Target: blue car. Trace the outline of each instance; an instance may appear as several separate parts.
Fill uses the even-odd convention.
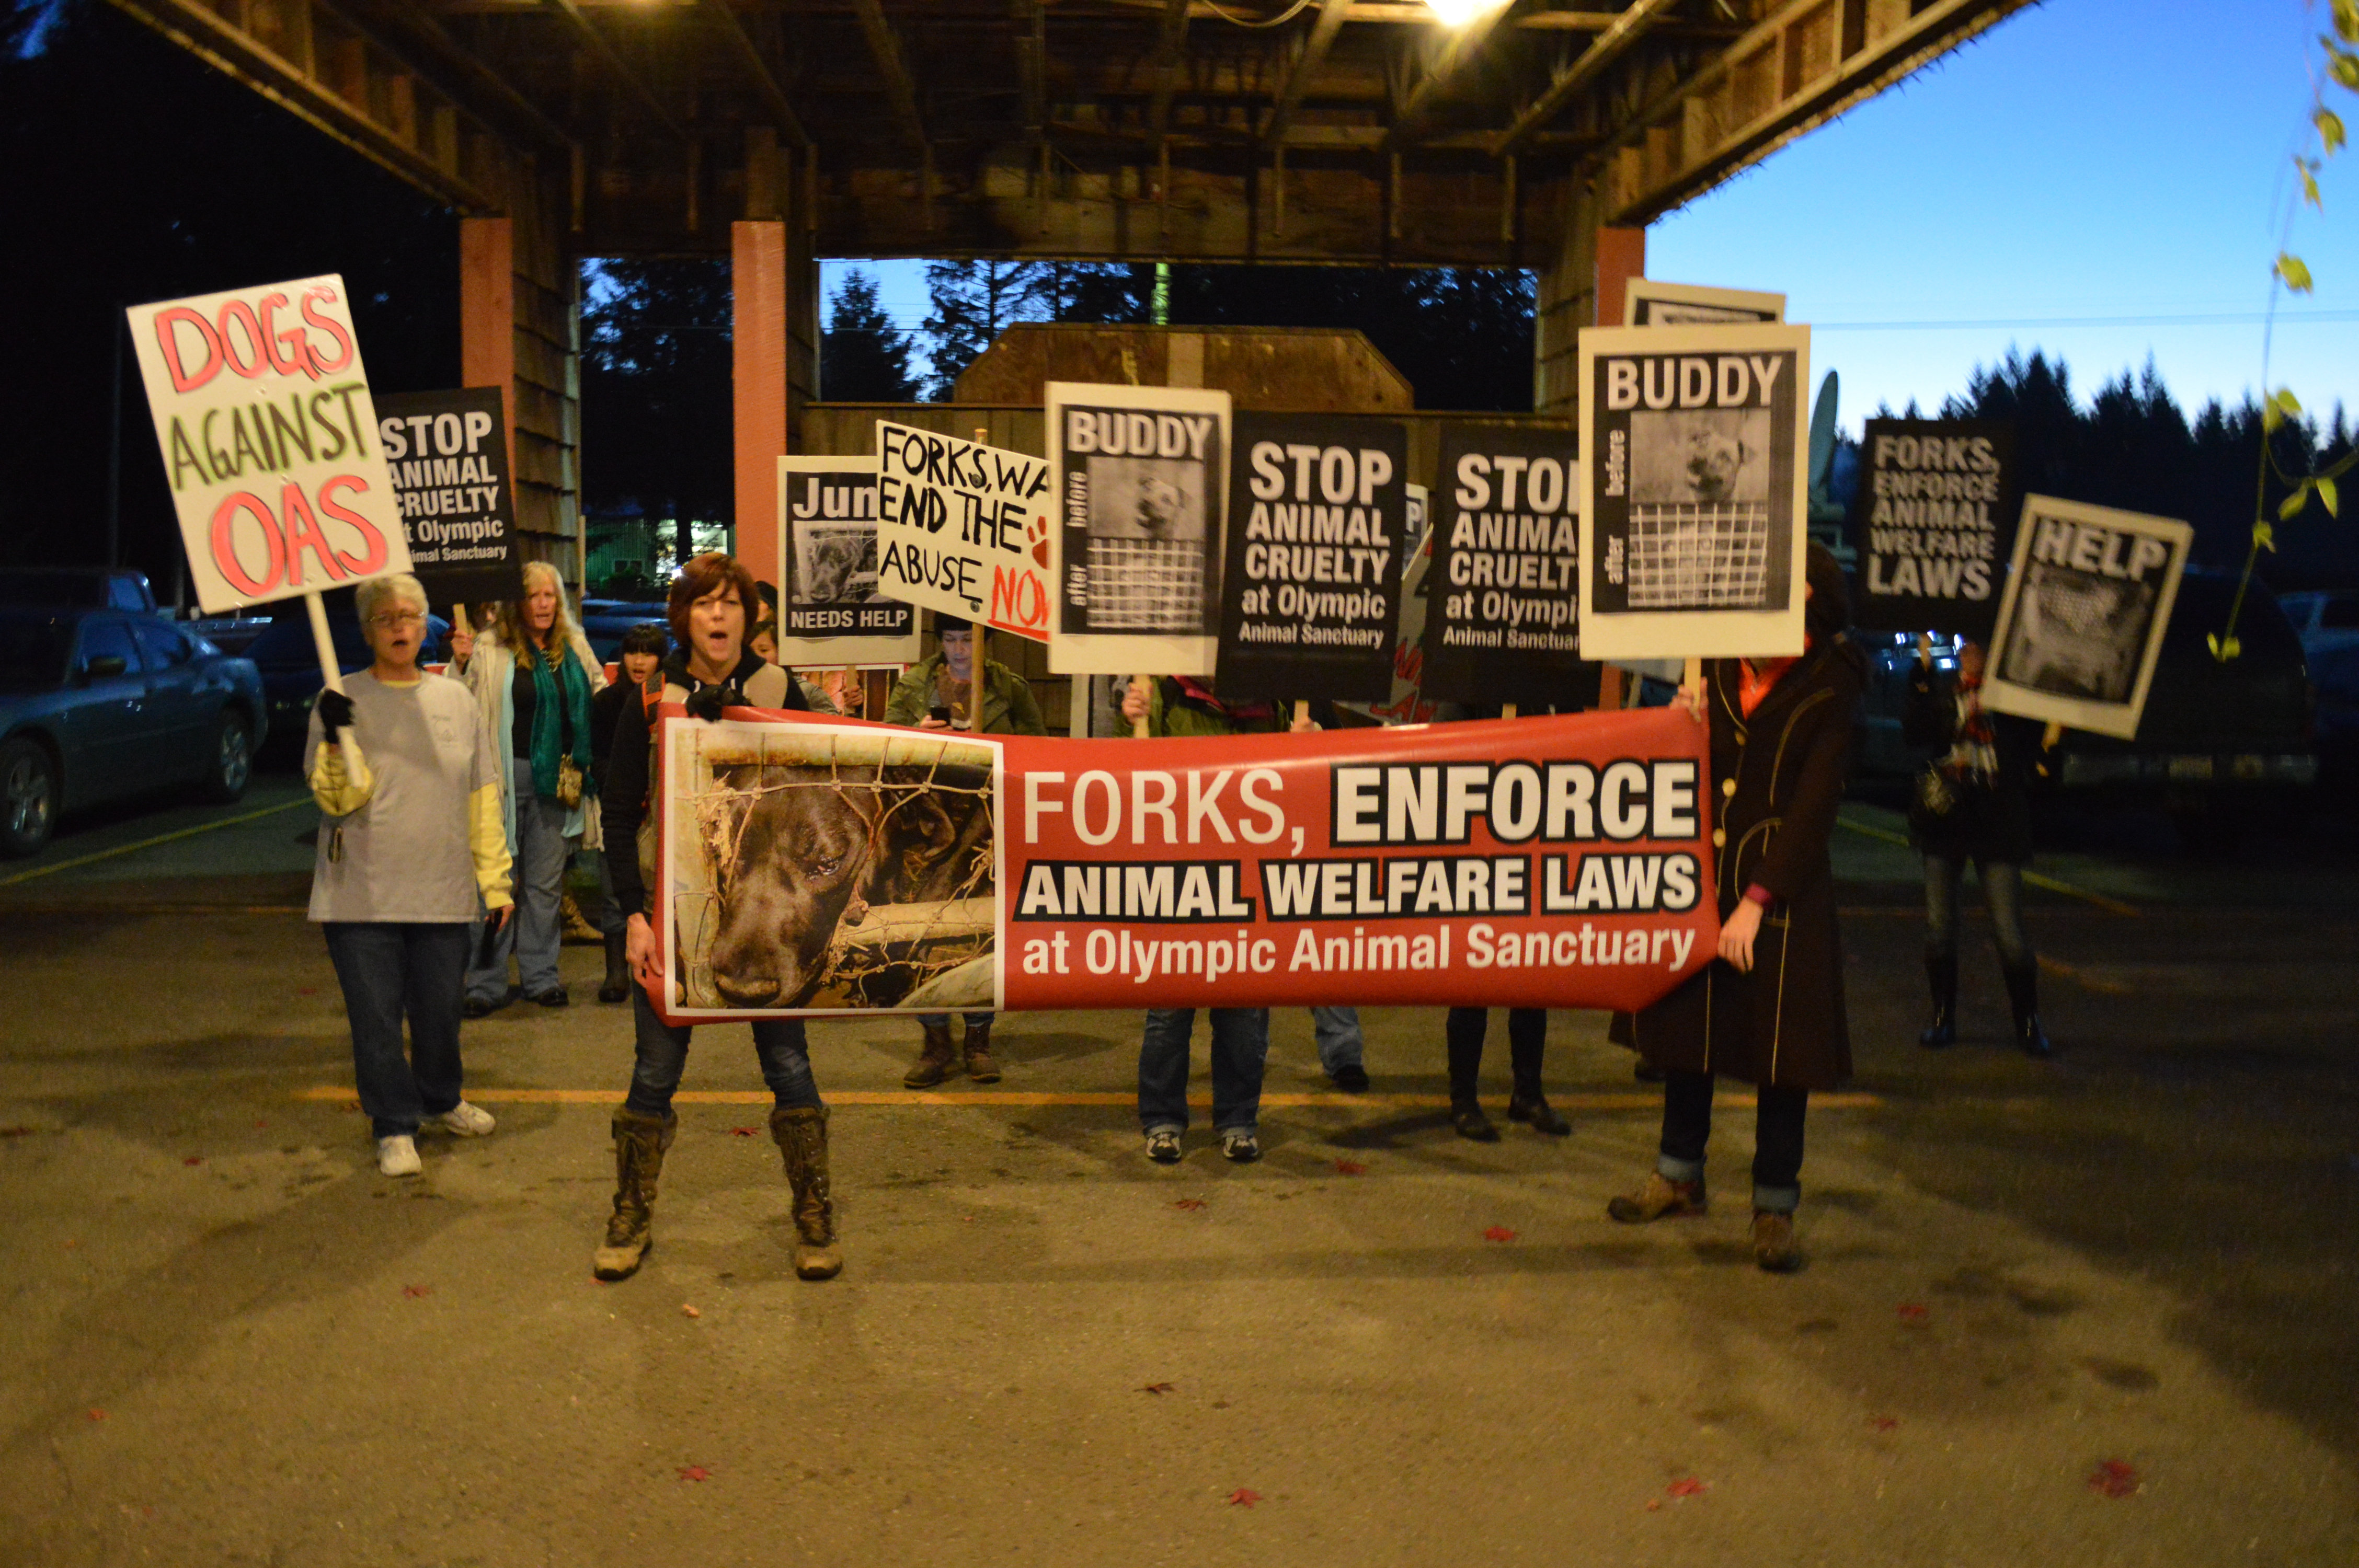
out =
[[[299,607],[281,613],[244,650],[259,670],[273,732],[283,738],[288,747],[299,751],[307,731],[310,711],[323,685],[318,651],[308,614]],[[325,600],[332,641],[340,671],[348,675],[372,666],[375,655],[364,642],[351,594],[338,594]],[[440,614],[429,613],[424,647],[444,654],[451,623]]]
[[[241,797],[249,783],[255,753],[269,725],[260,676],[251,660],[223,654],[208,641],[156,615],[104,610],[0,605],[0,857],[23,857],[42,848],[61,813],[172,786],[194,786],[207,798],[226,803]]]

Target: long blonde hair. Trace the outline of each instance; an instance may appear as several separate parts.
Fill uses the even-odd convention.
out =
[[[556,611],[550,633],[549,648],[560,651],[570,651],[572,641],[578,634],[562,579],[553,566],[540,560],[525,563],[522,577],[523,593],[516,600],[500,603],[495,622],[498,642],[512,654],[520,657],[527,647],[536,645],[530,633],[526,629],[523,600],[537,586],[545,584],[556,593]]]

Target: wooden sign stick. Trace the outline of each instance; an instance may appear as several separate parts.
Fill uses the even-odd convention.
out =
[[[1506,703],[1502,705],[1500,717],[1504,719],[1511,719],[1518,717],[1519,705],[1513,703]]]
[[[1133,722],[1133,737],[1138,739],[1150,738],[1150,724],[1147,716],[1143,714]],[[1137,676],[1131,677],[1133,685],[1145,687],[1151,693],[1153,677],[1148,676]]]
[[[1310,705],[1307,700],[1297,700],[1293,706],[1293,723],[1298,726],[1309,721]]]
[[[303,596],[318,656],[321,662],[325,687],[341,695],[346,692],[322,599],[317,591],[308,591]],[[336,741],[348,757],[349,775],[356,779],[367,776],[355,732],[346,730]]]

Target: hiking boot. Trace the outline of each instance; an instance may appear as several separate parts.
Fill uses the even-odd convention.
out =
[[[823,1106],[781,1106],[774,1108],[769,1118],[772,1135],[780,1149],[793,1195],[793,1214],[798,1234],[793,1258],[797,1275],[806,1281],[833,1278],[842,1269],[842,1256],[833,1225],[828,1156],[828,1108]]]
[[[652,1208],[665,1154],[677,1134],[677,1117],[671,1112],[657,1118],[624,1108],[616,1110],[612,1122],[617,1169],[617,1188],[604,1241],[593,1258],[593,1274],[602,1281],[618,1281],[635,1274],[651,1243]]]
[[[1477,1104],[1454,1105],[1451,1114],[1453,1128],[1459,1136],[1477,1142],[1496,1142],[1501,1139],[1498,1130]]]
[[[946,1023],[922,1022],[924,1045],[921,1054],[905,1075],[904,1087],[912,1089],[922,1089],[940,1084],[952,1075],[959,1054],[953,1044]]]
[[[980,1024],[971,1020],[965,1024],[962,1046],[966,1072],[973,1081],[988,1084],[1000,1081],[1002,1076],[989,1049],[990,1017],[986,1014]]]
[[[413,1137],[409,1135],[393,1135],[378,1139],[377,1143],[378,1166],[381,1174],[392,1177],[404,1177],[419,1175],[423,1166],[416,1149]]]
[[[628,999],[631,977],[627,962],[625,935],[618,933],[604,936],[605,976],[596,994],[599,1002],[611,1004],[623,1002]]]
[[[479,1137],[488,1135],[495,1130],[496,1120],[491,1114],[462,1099],[450,1110],[431,1119],[457,1137]]]
[[[1511,1096],[1507,1115],[1512,1121],[1528,1123],[1537,1132],[1554,1137],[1568,1136],[1572,1130],[1569,1121],[1552,1108],[1541,1094],[1535,1092],[1527,1098],[1520,1095]]]
[[[1943,953],[1929,952],[1924,960],[1933,1003],[1933,1015],[1929,1026],[1919,1035],[1919,1045],[1930,1049],[1944,1048],[1957,1042],[1956,1010],[1958,989],[1958,961],[1954,948]]]
[[[1795,1244],[1793,1218],[1792,1214],[1756,1208],[1754,1212],[1751,1228],[1751,1244],[1756,1264],[1762,1271],[1776,1273],[1793,1272],[1800,1268],[1803,1260]]]
[[[602,933],[587,918],[572,892],[567,890],[560,897],[561,942],[565,945],[594,945],[602,940]]]
[[[1639,1192],[1612,1198],[1607,1208],[1610,1218],[1625,1224],[1646,1223],[1666,1217],[1699,1217],[1707,1211],[1705,1186],[1701,1177],[1691,1182],[1672,1182],[1658,1172],[1651,1173]]]
[[[1175,1164],[1180,1162],[1184,1153],[1179,1132],[1169,1129],[1158,1129],[1145,1133],[1145,1152],[1149,1160],[1159,1164]]]

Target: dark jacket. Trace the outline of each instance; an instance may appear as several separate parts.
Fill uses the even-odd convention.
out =
[[[1293,713],[1291,701],[1272,701],[1263,705],[1268,711],[1256,716],[1240,717],[1224,705],[1192,695],[1173,676],[1162,676],[1150,687],[1147,719],[1150,738],[1200,737],[1288,731]],[[1325,699],[1311,699],[1309,716],[1324,730],[1341,727],[1333,705]]]
[[[2012,715],[1991,714],[1995,769],[1987,776],[1943,772],[1954,803],[1947,813],[1935,814],[1912,795],[1908,816],[1912,842],[1924,852],[1946,859],[1973,858],[1995,863],[2025,865],[2032,858],[2030,789],[2043,728],[2037,721]],[[1958,719],[1954,676],[1938,679],[1921,661],[1912,668],[1902,725],[1904,741],[1930,752],[1931,765],[1939,766],[1955,743]]]
[[[592,698],[591,710],[592,758],[592,775],[597,788],[603,792],[618,715],[625,702],[644,703],[641,689],[625,679],[619,679],[605,687]]]
[[[1615,1019],[1612,1036],[1666,1068],[1712,1072],[1759,1084],[1810,1088],[1834,1087],[1852,1074],[1830,843],[1848,768],[1854,715],[1864,685],[1864,659],[1846,638],[1828,637],[1788,669],[1748,718],[1740,711],[1738,662],[1718,659],[1706,664],[1711,741],[1717,907],[1723,922],[1750,886],[1758,884],[1771,895],[1755,943],[1753,970],[1743,974],[1717,958],[1654,1007]]]
[[[646,914],[650,906],[641,863],[640,827],[648,816],[653,741],[652,712],[643,701],[620,702],[609,742],[607,767],[599,799],[610,885],[618,908],[627,912]],[[790,671],[775,674],[755,685],[764,671],[779,672],[748,649],[724,686],[756,693],[760,707],[808,711],[809,706]],[[665,699],[676,701],[704,687],[678,655],[666,659],[661,670]]]

